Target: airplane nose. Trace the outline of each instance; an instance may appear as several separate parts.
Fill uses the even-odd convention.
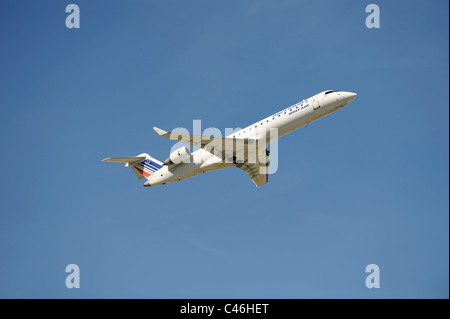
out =
[[[344,96],[344,100],[348,103],[352,102],[357,96],[357,94],[352,92],[346,92]]]

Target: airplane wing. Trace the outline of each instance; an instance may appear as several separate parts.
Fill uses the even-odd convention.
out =
[[[265,145],[262,149],[258,147],[258,141],[254,139],[243,139],[225,138],[197,135],[164,131],[160,128],[154,127],[154,129],[159,135],[185,144],[204,149],[213,154],[227,160],[246,172],[255,184],[256,186],[260,186],[268,182],[268,175],[269,155]],[[266,158],[266,162],[262,163],[260,159],[265,154]]]
[[[240,163],[235,166],[245,171],[252,180],[256,186],[260,186],[266,184],[268,181],[268,175],[266,170],[264,174],[260,172],[267,168],[268,164],[255,163],[249,164],[251,163]]]
[[[233,161],[233,157],[244,158],[244,154],[248,149],[248,145],[258,142],[254,139],[244,139],[224,138],[211,136],[197,135],[174,132],[168,132],[154,126],[154,129],[160,136],[184,143],[184,144],[191,145],[198,148],[202,148],[211,153],[224,159],[228,159],[231,163]],[[241,156],[235,156],[241,154]]]

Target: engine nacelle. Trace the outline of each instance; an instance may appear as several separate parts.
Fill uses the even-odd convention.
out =
[[[166,165],[177,165],[181,163],[186,162],[191,157],[191,153],[188,148],[184,146],[176,150],[170,154],[169,158],[166,159],[164,163]]]

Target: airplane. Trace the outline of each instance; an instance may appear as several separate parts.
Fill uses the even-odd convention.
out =
[[[132,157],[109,157],[102,161],[109,162],[124,163],[126,167],[131,167],[138,179],[146,178],[145,187],[162,185],[190,178],[203,173],[235,166],[245,171],[257,187],[268,183],[270,155],[267,145],[276,139],[312,122],[336,111],[352,102],[357,97],[356,93],[337,90],[327,90],[299,102],[289,107],[237,131],[223,138],[211,136],[186,134],[174,132],[168,132],[156,127],[153,128],[159,135],[200,149],[191,152],[187,146],[179,147],[163,162],[156,159],[145,153]]]

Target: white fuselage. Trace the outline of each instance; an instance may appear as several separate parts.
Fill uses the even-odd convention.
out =
[[[308,99],[306,99],[291,106],[242,129],[238,130],[227,136],[227,138],[244,139],[257,139],[266,137],[268,139],[266,132],[274,128],[278,130],[278,138],[318,119],[336,111],[352,102],[357,97],[355,93],[340,91],[333,91],[329,90],[320,93]],[[183,163],[172,167],[165,165],[151,176],[145,186],[152,186],[169,183],[189,178],[206,172],[229,167],[235,165],[232,163],[226,163],[219,157],[212,154],[204,149],[199,149],[192,153],[192,160],[188,163]]]

